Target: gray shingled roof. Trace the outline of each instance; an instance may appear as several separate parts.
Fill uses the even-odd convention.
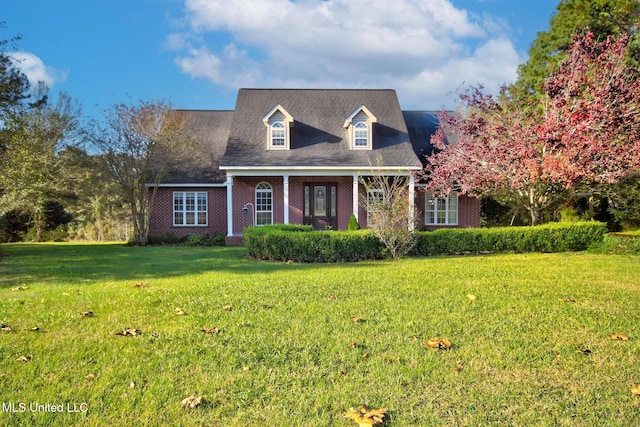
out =
[[[403,111],[404,118],[413,147],[415,153],[424,166],[424,157],[433,153],[434,149],[431,143],[431,138],[438,128],[439,122],[439,112],[429,111]]]
[[[366,167],[376,163],[377,157],[382,157],[385,166],[414,166],[420,163],[411,143],[405,121],[394,90],[293,89],[241,89],[239,92],[227,147],[220,164],[224,167],[293,167],[297,166],[356,167]],[[266,150],[267,130],[261,119],[278,103],[294,118],[294,125],[291,131],[291,150]],[[344,121],[359,105],[364,105],[379,121],[373,125],[373,150],[350,150]]]
[[[349,90],[241,89],[238,95],[236,111],[213,111],[179,110],[187,114],[189,130],[201,149],[194,154],[193,161],[178,170],[174,171],[164,179],[164,183],[189,184],[221,183],[225,181],[225,172],[219,169],[220,165],[240,167],[244,166],[263,167],[327,166],[368,167],[376,162],[378,155],[383,157],[385,166],[414,166],[433,150],[429,140],[438,127],[438,113],[430,111],[401,111],[394,90]],[[379,120],[374,126],[373,144],[374,150],[350,150],[343,121],[360,105],[364,105]],[[296,122],[291,130],[291,150],[270,151],[266,149],[267,132],[262,120],[265,114],[278,104],[293,116]]]
[[[219,169],[220,161],[224,153],[228,141],[234,111],[208,111],[178,110],[187,114],[187,127],[192,137],[199,147],[192,160],[185,165],[181,165],[180,170],[173,170],[163,181],[167,183],[185,184],[190,183],[221,183],[225,181],[227,175]]]

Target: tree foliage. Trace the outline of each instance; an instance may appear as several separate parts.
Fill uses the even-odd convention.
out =
[[[29,83],[25,75],[17,68],[13,58],[8,54],[7,49],[14,47],[15,43],[20,40],[20,36],[15,36],[10,39],[0,40],[0,126],[4,127],[1,123],[6,122],[8,118],[17,113],[23,109],[25,100],[30,97],[29,88]],[[0,22],[0,29],[6,27],[5,22]]]
[[[119,194],[130,211],[134,235],[134,243],[144,245],[147,241],[151,209],[158,185],[167,173],[187,158],[192,151],[193,143],[186,131],[186,117],[183,113],[171,110],[170,105],[164,102],[141,101],[138,105],[116,104],[107,112],[106,125],[97,125],[92,138],[95,146],[98,150],[107,172],[115,184]]]
[[[2,189],[0,197],[1,214],[16,209],[29,214],[34,222],[36,239],[39,239],[44,228],[47,203],[54,201],[61,202],[72,194],[73,183],[71,174],[65,163],[65,158],[62,154],[68,147],[79,143],[80,129],[79,123],[80,107],[72,98],[62,93],[55,102],[48,100],[13,117],[6,123],[7,129],[3,152],[0,158],[0,181]],[[47,100],[46,89],[42,86],[37,93],[37,98]]]
[[[572,45],[574,36],[592,33],[598,42],[604,42],[609,36],[619,37],[627,33],[632,38],[630,56],[636,61],[640,60],[640,44],[637,38],[637,28],[640,23],[640,3],[636,0],[562,0],[557,7],[557,11],[551,18],[549,30],[538,33],[529,50],[529,59],[519,67],[519,76],[517,81],[510,89],[512,93],[527,99],[543,94],[545,82],[559,64],[565,60],[568,50]]]
[[[542,102],[542,116],[531,114],[527,108],[517,108],[517,102],[503,89],[498,99],[486,94],[481,88],[474,88],[461,95],[462,108],[458,115],[442,114],[441,125],[432,142],[439,151],[427,158],[426,165],[420,176],[428,180],[427,189],[442,194],[447,194],[457,186],[461,192],[479,195],[498,195],[522,206],[530,212],[532,225],[540,223],[543,210],[565,195],[568,190],[590,183],[616,182],[629,172],[640,169],[640,89],[639,70],[625,61],[629,37],[597,43],[591,33],[574,39],[567,58],[545,84],[543,98],[531,102]]]

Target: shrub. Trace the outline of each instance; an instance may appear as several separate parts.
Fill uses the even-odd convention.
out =
[[[248,251],[249,255],[257,259],[302,262],[325,262],[356,261],[382,258],[383,246],[373,233],[367,230],[351,231],[313,231],[312,226],[289,226],[276,225],[272,226],[249,227],[244,230],[244,244]]]
[[[204,235],[190,234],[182,237],[178,237],[170,233],[162,236],[158,236],[148,235],[147,244],[153,246],[169,245],[178,246],[187,246],[191,247],[200,246],[204,247],[219,246],[225,246],[225,235],[221,233],[216,234],[212,236]]]
[[[349,221],[348,226],[348,231],[353,231],[358,230],[361,228],[356,218],[355,214],[352,214]]]
[[[621,233],[615,234],[604,235],[604,239],[600,242],[596,242],[589,247],[589,252],[603,254],[637,255],[640,255],[640,236],[631,236]]]
[[[415,255],[430,255],[511,251],[516,252],[556,252],[572,250],[586,250],[592,243],[602,241],[606,230],[606,224],[597,222],[574,222],[570,223],[555,223],[538,226],[518,227],[451,229],[441,229],[431,232],[420,232],[418,241],[413,251]]]

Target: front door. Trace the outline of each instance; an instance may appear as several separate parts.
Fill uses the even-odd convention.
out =
[[[308,183],[304,185],[304,224],[312,224],[315,230],[333,229],[337,229],[337,184],[333,183]]]

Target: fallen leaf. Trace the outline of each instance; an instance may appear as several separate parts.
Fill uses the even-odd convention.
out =
[[[349,347],[352,348],[356,348],[360,345],[356,342],[353,342],[349,344]]]
[[[469,301],[473,301],[476,300],[477,297],[475,295],[471,294],[467,294],[467,298]]]
[[[232,307],[231,305],[227,305],[222,308],[225,311],[232,311]]]
[[[356,316],[352,316],[351,319],[354,323],[360,323],[364,321],[365,320],[361,317]]]
[[[86,375],[85,378],[85,379],[90,381],[91,380],[95,379],[96,377],[96,375],[91,373],[91,374]]]
[[[459,372],[463,370],[464,368],[464,367],[461,363],[459,359],[455,368],[454,367],[455,372]]]
[[[178,308],[176,308],[175,311],[176,315],[180,315],[179,316],[186,314],[185,313],[182,309]]]
[[[435,348],[443,350],[448,349],[450,349],[452,345],[449,341],[445,339],[436,338],[432,338],[423,343],[424,345],[430,348]]]
[[[80,315],[83,316],[87,317],[91,317],[95,314],[91,311],[86,311],[84,312],[80,312]]]
[[[629,341],[629,337],[627,335],[621,334],[611,334],[610,337],[613,340]]]
[[[31,356],[24,356],[20,355],[16,360],[18,362],[26,363],[27,362],[31,359]]]
[[[3,332],[8,332],[12,331],[12,327],[8,325],[2,324],[0,330],[5,331]]]
[[[588,355],[592,353],[593,352],[589,349],[579,349],[575,352],[585,355]]]
[[[136,287],[144,287],[146,286],[144,282],[141,282],[137,283],[131,286]]]
[[[565,297],[560,300],[560,301],[565,302],[571,303],[575,303],[577,301],[573,298],[569,297]]]
[[[135,328],[127,328],[125,329],[124,329],[120,332],[118,332],[114,335],[125,336],[135,336],[142,333],[142,331]]]
[[[250,371],[252,369],[248,366],[243,366],[242,370],[246,372]]]
[[[182,400],[181,405],[182,403],[182,407],[191,409],[195,408],[201,404],[203,403],[203,397],[197,397],[194,395],[192,395]]]
[[[384,417],[386,413],[387,409],[386,408],[374,409],[370,409],[364,403],[359,411],[353,408],[350,408],[345,415],[345,417],[353,420],[357,423],[359,427],[363,427],[381,425],[384,421]]]
[[[327,300],[337,300],[337,296],[333,295],[329,296],[328,295]]]
[[[62,295],[65,296],[69,296],[70,294],[66,292],[63,292]]]
[[[632,395],[636,396],[640,396],[640,386],[636,385],[634,385],[631,387],[631,391]]]
[[[367,359],[369,358],[370,354],[367,352],[363,354],[362,357],[362,358]]]
[[[211,327],[207,328],[201,329],[202,332],[206,334],[216,334],[220,333],[220,332],[219,328],[215,327]]]

